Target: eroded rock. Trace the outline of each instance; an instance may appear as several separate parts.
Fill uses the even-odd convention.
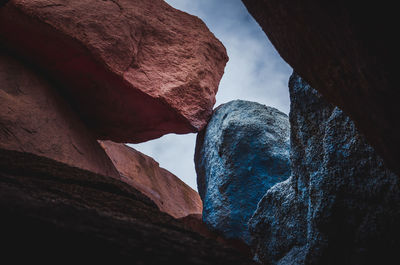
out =
[[[202,202],[198,193],[187,185],[177,177],[163,168],[160,168],[158,163],[153,159],[126,145],[107,141],[100,141],[100,144],[104,149],[121,175],[123,181],[136,188],[156,203],[160,210],[169,214],[176,218],[180,218],[193,214],[201,214],[202,210]]]
[[[212,112],[216,93],[228,58],[224,47],[198,18],[172,8],[162,0],[143,0],[139,1],[119,0],[115,1],[75,0],[70,1],[56,0],[11,0],[0,8],[0,38],[2,43],[22,56],[39,65],[64,86],[64,90],[75,108],[100,139],[109,139],[119,142],[141,142],[159,137],[167,133],[182,133],[195,132],[203,128]]]
[[[119,178],[119,174],[106,154],[97,142],[94,136],[59,95],[56,88],[40,75],[0,50],[0,148],[39,155],[79,168],[91,171],[98,174]]]
[[[228,238],[239,238],[250,244],[251,239],[247,227],[247,222],[255,210],[259,201],[268,189],[278,182],[285,180],[290,175],[289,154],[289,123],[287,115],[274,108],[269,107],[253,102],[237,100],[222,105],[216,109],[206,129],[198,135],[196,144],[195,161],[199,193],[203,201],[203,220],[211,229],[220,232]]]
[[[261,200],[254,215],[250,220],[250,230],[254,238],[254,247],[257,258],[266,264],[396,264],[396,250],[400,245],[400,230],[398,225],[400,220],[400,194],[399,177],[386,168],[383,161],[356,128],[353,122],[343,111],[327,102],[321,95],[294,73],[289,82],[291,105],[290,119],[291,129],[291,160],[292,176],[287,180],[272,187]]]

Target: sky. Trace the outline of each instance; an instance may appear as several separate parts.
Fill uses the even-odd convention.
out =
[[[202,19],[213,34],[225,45],[229,57],[229,61],[225,69],[225,74],[221,80],[214,108],[224,103],[237,99],[253,101],[274,107],[287,114],[289,110],[288,80],[292,71],[289,65],[284,62],[257,23],[247,11],[241,0],[165,0],[172,6]],[[196,134],[189,134],[183,135],[169,134],[157,139],[139,144],[130,144],[130,146],[141,152],[154,158],[161,166],[174,174],[195,190],[197,190],[196,176],[193,159],[196,138]]]

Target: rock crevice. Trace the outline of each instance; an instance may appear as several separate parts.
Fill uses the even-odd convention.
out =
[[[400,194],[399,177],[386,167],[383,161],[356,128],[354,123],[343,111],[327,102],[324,98],[297,75],[293,73],[289,83],[291,102],[290,122],[291,126],[291,166],[292,176],[284,182],[276,185],[268,191],[259,204],[257,209],[250,221],[250,231],[255,239],[254,247],[257,258],[265,264],[394,264],[396,250],[400,242],[400,230],[398,226],[400,219]]]
[[[248,244],[252,241],[248,232],[247,223],[256,208],[258,202],[268,189],[276,183],[284,180],[290,176],[289,161],[289,123],[287,115],[274,108],[269,107],[253,102],[237,100],[222,105],[217,108],[205,130],[199,133],[196,144],[195,163],[197,175],[198,189],[203,202],[203,220],[210,229],[220,232],[228,238],[235,238],[243,240]]]

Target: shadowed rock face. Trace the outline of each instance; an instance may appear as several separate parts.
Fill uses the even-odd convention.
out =
[[[379,4],[372,2],[347,1],[343,0],[333,1],[325,1],[307,0],[303,1],[275,0],[242,0],[250,12],[261,26],[282,57],[314,88],[320,92],[331,103],[338,106],[352,118],[360,132],[364,134],[369,142],[385,161],[396,173],[400,175],[400,124],[397,119],[400,115],[398,84],[398,43],[396,37],[398,13],[394,2]]]
[[[0,211],[3,215],[0,219],[0,241],[2,245],[2,258],[12,259],[15,263],[39,262],[53,262],[58,259],[72,264],[77,261],[92,263],[102,263],[165,264],[235,264],[239,265],[253,264],[248,258],[233,250],[185,229],[181,223],[167,214],[160,212],[152,201],[129,185],[113,178],[99,175],[63,164],[50,159],[30,154],[0,149]]]
[[[160,210],[169,214],[176,218],[180,218],[192,214],[201,214],[202,210],[202,202],[198,193],[188,186],[177,177],[168,171],[159,167],[159,164],[152,158],[141,153],[136,150],[125,145],[108,141],[100,141],[100,144],[104,149],[121,175],[123,181],[136,188],[152,200],[157,205]]]
[[[267,264],[395,264],[397,252],[400,243],[400,189],[398,176],[385,167],[383,161],[356,128],[352,120],[338,108],[328,103],[317,91],[312,88],[297,75],[293,74],[289,83],[291,103],[290,121],[291,127],[291,158],[292,176],[287,180],[276,185],[268,191],[259,204],[256,212],[250,220],[250,230],[254,238],[254,247],[257,259]]]
[[[0,148],[39,155],[76,167],[119,179],[119,174],[106,154],[97,142],[93,135],[57,93],[56,89],[45,79],[2,51],[0,49]]]
[[[196,144],[195,161],[199,193],[203,201],[203,220],[211,229],[220,232],[228,238],[239,238],[249,243],[251,239],[247,227],[247,223],[257,206],[260,199],[271,186],[288,178],[290,174],[289,163],[289,123],[287,115],[274,108],[269,107],[253,102],[237,100],[222,105],[216,109],[206,129],[198,135]]]
[[[226,239],[222,234],[215,231],[211,231],[207,226],[202,220],[202,214],[192,214],[179,219],[182,223],[185,228],[189,230],[194,231],[205,237],[210,239],[215,240],[223,245],[231,247],[235,249],[246,256],[251,257],[252,255],[250,247],[240,239]]]
[[[6,4],[9,0],[0,0],[0,7]]]
[[[115,1],[75,0],[70,1],[54,0],[11,0],[0,8],[0,39],[3,44],[45,69],[51,77],[64,85],[64,91],[90,128],[102,139],[109,139],[120,142],[141,142],[159,137],[167,133],[182,133],[195,132],[203,128],[212,112],[218,85],[228,58],[224,47],[214,36],[200,19],[172,8],[162,0],[143,0],[139,1],[119,0]]]

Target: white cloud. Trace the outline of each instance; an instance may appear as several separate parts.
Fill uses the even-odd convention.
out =
[[[287,85],[291,69],[280,57],[258,25],[249,14],[240,0],[223,1],[219,0],[165,0],[171,5],[176,8],[200,17],[221,42],[226,46],[230,60],[225,69],[225,73],[220,84],[216,106],[235,99],[241,99],[254,101],[277,108],[285,113],[289,113],[289,98]],[[160,163],[160,165],[176,175],[193,188],[197,189],[193,158],[196,134],[180,135],[170,134],[155,140],[130,146],[152,157]]]

